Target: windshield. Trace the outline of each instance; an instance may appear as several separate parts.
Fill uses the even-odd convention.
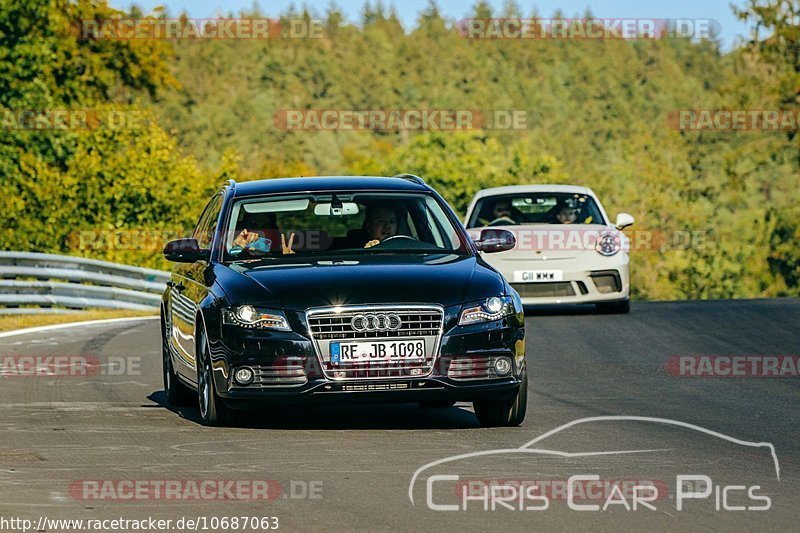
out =
[[[478,201],[468,223],[468,228],[530,224],[606,224],[596,203],[592,197],[586,194],[547,192],[538,192],[486,197]]]
[[[336,193],[251,197],[238,200],[232,204],[224,239],[225,261],[232,261],[282,257],[286,258],[322,255],[352,255],[394,253],[420,254],[443,253],[467,253],[456,229],[446,215],[444,209],[433,197],[422,194],[343,193]]]

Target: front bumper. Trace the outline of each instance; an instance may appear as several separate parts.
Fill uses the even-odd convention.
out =
[[[611,258],[595,257],[590,261],[580,260],[522,261],[504,262],[496,266],[506,278],[511,286],[519,293],[524,305],[569,304],[600,303],[627,300],[630,296],[630,280],[628,258],[626,253]],[[515,270],[553,270],[561,272],[561,281],[524,283],[514,281]]]
[[[442,337],[430,371],[425,375],[382,376],[334,378],[322,371],[322,361],[310,337],[294,332],[270,332],[246,330],[232,326],[223,327],[221,338],[211,342],[212,365],[217,393],[234,407],[253,402],[305,404],[310,403],[418,402],[438,400],[469,401],[488,399],[505,399],[515,394],[525,371],[524,332],[524,318],[521,313],[495,322],[462,327],[452,325],[457,319],[460,308],[446,312]],[[254,368],[260,376],[271,376],[267,381],[256,380],[253,384],[244,386],[234,382],[233,373],[242,366]],[[510,374],[500,377],[486,370],[496,358],[506,358],[513,362]]]
[[[240,388],[231,388],[224,397],[232,407],[245,407],[249,404],[282,404],[289,403],[299,405],[312,404],[391,403],[419,402],[440,400],[461,401],[471,401],[487,399],[497,400],[510,398],[516,393],[520,385],[520,380],[514,377],[474,383],[457,383],[439,376],[418,379],[364,380],[351,379],[346,381],[324,380],[315,380],[291,389],[264,388],[259,390],[251,390]]]

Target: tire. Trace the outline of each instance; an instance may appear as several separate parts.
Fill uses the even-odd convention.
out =
[[[165,321],[162,315],[162,370],[164,391],[167,403],[171,405],[185,405],[190,403],[193,397],[192,392],[184,384],[180,382],[172,366],[171,353],[169,345],[169,334],[167,330]]]
[[[198,369],[198,404],[202,424],[206,426],[225,426],[230,422],[231,416],[230,410],[216,393],[207,341],[204,333],[202,329],[198,334],[198,347],[196,360]]]
[[[616,302],[604,303],[600,303],[596,304],[598,311],[602,313],[615,314],[628,314],[630,311],[630,299],[620,301]]]
[[[456,401],[452,400],[433,400],[431,401],[427,401],[419,402],[420,407],[427,408],[449,408],[455,405]]]
[[[473,402],[474,410],[480,424],[484,427],[508,427],[520,425],[525,418],[527,406],[527,388],[528,382],[526,369],[521,381],[519,389],[515,395],[510,399],[497,401],[489,400],[479,401]]]

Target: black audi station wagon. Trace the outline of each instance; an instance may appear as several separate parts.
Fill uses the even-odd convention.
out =
[[[527,385],[523,310],[520,298],[500,274],[484,261],[480,254],[513,249],[514,234],[489,227],[473,243],[448,204],[418,176],[404,175],[392,177],[332,177],[272,179],[242,183],[228,182],[206,205],[191,238],[170,241],[163,250],[167,259],[177,263],[163,297],[161,311],[164,386],[168,402],[176,404],[197,399],[203,424],[224,425],[234,410],[280,404],[363,402],[413,402],[425,407],[451,406],[458,401],[471,401],[480,424],[487,426],[520,425],[526,413]]]

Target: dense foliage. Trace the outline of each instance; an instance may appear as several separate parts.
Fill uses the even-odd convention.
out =
[[[580,41],[466,40],[433,6],[421,14],[414,28],[404,29],[392,12],[366,4],[359,25],[346,24],[334,7],[325,13],[285,13],[285,17],[323,18],[323,39],[213,40],[86,40],[70,29],[83,18],[107,18],[115,11],[98,1],[9,0],[0,4],[0,109],[141,109],[147,117],[138,127],[35,131],[0,128],[0,173],[4,190],[0,210],[6,218],[0,238],[0,248],[77,253],[150,266],[165,266],[156,246],[76,246],[75,231],[180,230],[191,226],[209,192],[229,176],[239,179],[312,174],[419,174],[440,191],[462,215],[475,191],[490,186],[524,183],[574,183],[593,187],[611,214],[628,211],[638,219],[633,231],[657,233],[655,244],[632,252],[633,295],[653,299],[750,297],[800,295],[800,136],[797,131],[679,131],[668,124],[669,113],[682,109],[798,109],[800,105],[799,1],[768,2],[753,0],[735,10],[755,28],[753,40],[724,53],[715,42],[680,39]],[[421,131],[288,131],[276,125],[275,117],[285,110],[466,109],[527,111],[527,127],[521,130]],[[529,16],[510,3],[501,14],[478,2],[475,17]]]

